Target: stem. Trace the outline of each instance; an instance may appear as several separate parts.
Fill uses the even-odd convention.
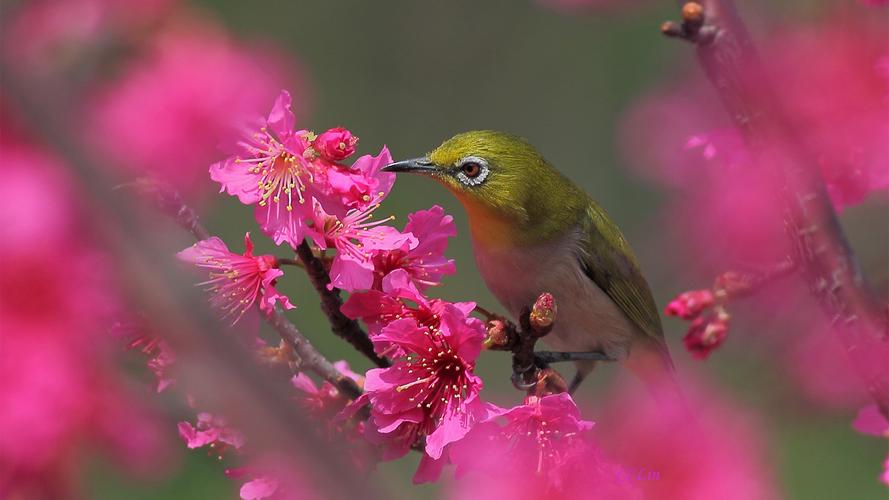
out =
[[[158,180],[146,177],[136,179],[133,183],[122,184],[116,187],[117,189],[131,187],[148,199],[163,213],[169,216],[179,225],[194,236],[198,241],[208,239],[211,235],[201,223],[195,211],[185,203],[178,192],[170,186]]]
[[[268,317],[268,321],[281,337],[286,342],[293,348],[299,359],[299,365],[310,370],[337,387],[340,392],[353,399],[361,395],[362,391],[354,381],[340,373],[329,360],[324,357],[301,333],[294,324],[286,318],[280,308],[276,307],[272,314]]]
[[[287,344],[292,348],[299,358],[298,366],[302,370],[311,371],[335,386],[344,394],[354,399],[363,392],[354,381],[340,373],[329,360],[324,357],[308,340],[293,323],[288,320],[280,309],[276,307],[272,314],[265,318]],[[179,225],[188,231],[198,240],[210,238],[210,233],[200,222],[194,210],[185,204],[178,192],[168,185],[155,180],[144,178],[130,184],[121,185],[136,187],[139,192],[147,197],[164,213],[171,216]],[[291,259],[277,259],[279,263],[303,266],[302,262]]]
[[[333,333],[345,340],[379,367],[390,367],[390,362],[386,359],[377,355],[367,333],[363,331],[356,321],[345,316],[340,310],[342,303],[339,289],[329,287],[331,280],[321,260],[314,255],[308,243],[304,240],[296,249],[297,256],[304,266],[307,274],[321,300],[321,309],[330,322]]]
[[[868,286],[836,216],[825,186],[810,152],[806,151],[782,117],[780,102],[764,88],[764,72],[754,46],[731,0],[704,0],[702,20],[685,18],[681,32],[692,34],[681,37],[695,43],[699,62],[713,85],[729,115],[743,135],[752,153],[762,156],[767,145],[776,141],[790,146],[782,156],[774,173],[783,187],[778,194],[782,202],[786,227],[794,252],[793,258],[851,360],[865,382],[868,391],[885,416],[889,417],[889,320],[884,309]],[[681,2],[684,16],[690,3]]]

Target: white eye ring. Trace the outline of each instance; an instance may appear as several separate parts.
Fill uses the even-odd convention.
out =
[[[468,186],[479,186],[485,181],[490,173],[490,168],[487,161],[481,157],[473,156],[466,156],[456,163],[456,176],[461,183]],[[464,169],[464,167],[471,164],[477,165],[478,169],[478,173],[473,176],[468,175]]]

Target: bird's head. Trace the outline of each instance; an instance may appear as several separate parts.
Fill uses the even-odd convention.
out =
[[[506,233],[519,238],[540,236],[522,234],[528,230],[547,229],[567,211],[576,211],[576,200],[584,201],[586,195],[549,165],[533,146],[524,139],[507,133],[492,131],[471,131],[456,135],[423,157],[393,163],[384,168],[385,171],[418,173],[432,177],[451,191],[467,209],[475,235]]]

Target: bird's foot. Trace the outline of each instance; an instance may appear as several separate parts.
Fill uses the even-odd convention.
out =
[[[598,351],[580,352],[564,352],[538,351],[534,353],[535,361],[544,365],[551,363],[570,361],[616,361],[616,359],[610,357],[606,354]]]

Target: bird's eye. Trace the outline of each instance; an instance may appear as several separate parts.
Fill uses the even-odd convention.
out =
[[[463,185],[471,187],[478,186],[485,182],[490,172],[490,168],[488,163],[485,159],[475,156],[468,156],[457,162],[455,176]]]
[[[468,162],[461,165],[461,170],[468,178],[472,179],[477,177],[481,174],[482,170],[481,166],[475,162]]]

